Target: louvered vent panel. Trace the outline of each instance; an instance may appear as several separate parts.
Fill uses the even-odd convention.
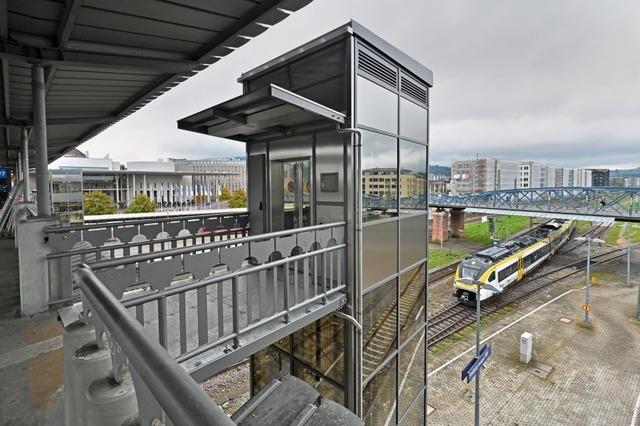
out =
[[[426,88],[420,86],[408,79],[401,75],[401,87],[400,91],[405,95],[423,104],[427,104],[427,92]]]
[[[382,82],[394,88],[397,88],[397,71],[378,60],[376,58],[362,50],[358,50],[358,68],[371,76],[376,78]]]

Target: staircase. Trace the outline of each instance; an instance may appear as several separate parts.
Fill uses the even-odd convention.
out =
[[[341,425],[350,426],[361,426],[365,423],[348,409],[332,400],[321,399],[317,390],[302,380],[289,375],[284,375],[272,381],[259,392],[233,415],[231,419],[238,425],[245,426],[284,425],[310,425],[337,426]]]

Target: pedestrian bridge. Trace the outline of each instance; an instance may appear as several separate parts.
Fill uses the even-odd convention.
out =
[[[569,187],[559,187],[555,188],[543,188],[504,190],[465,195],[433,195],[429,197],[430,207],[464,209],[469,212],[491,214],[514,214],[555,218],[580,219],[596,221],[625,221],[640,222],[640,188],[591,187],[587,188]]]

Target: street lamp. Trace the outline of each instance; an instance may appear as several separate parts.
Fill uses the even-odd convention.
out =
[[[590,273],[591,251],[591,246],[592,242],[598,244],[603,244],[606,242],[600,239],[588,236],[584,236],[575,238],[576,241],[587,241],[587,265],[586,276],[585,299],[585,305],[583,306],[584,314],[584,321],[583,323],[585,327],[589,327],[590,295]]]
[[[480,308],[480,295],[481,285],[491,290],[495,291],[498,290],[491,286],[473,278],[459,278],[458,281],[468,285],[476,285],[476,358],[478,358],[480,354],[480,319],[481,315]],[[475,426],[480,426],[480,375],[481,367],[477,373],[475,379]]]

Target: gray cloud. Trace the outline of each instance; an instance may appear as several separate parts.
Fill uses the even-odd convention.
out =
[[[94,155],[110,154],[117,159],[149,159],[172,156],[196,157],[243,154],[244,145],[177,130],[175,122],[180,118],[241,93],[241,87],[235,81],[239,74],[345,22],[352,17],[433,70],[435,83],[431,96],[431,162],[444,163],[454,158],[475,157],[476,153],[516,159],[531,159],[569,166],[640,166],[640,68],[640,28],[637,24],[640,2],[632,0],[609,2],[586,0],[516,2],[505,0],[482,2],[455,0],[442,1],[316,0],[308,6],[195,77],[177,87],[84,145]]]

